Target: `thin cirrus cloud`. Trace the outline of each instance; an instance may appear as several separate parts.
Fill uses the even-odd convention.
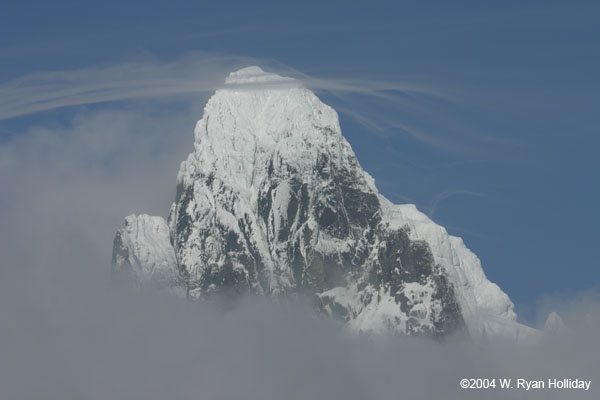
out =
[[[139,98],[153,96],[167,96],[202,92],[214,90],[217,77],[221,77],[227,67],[233,67],[252,60],[238,57],[212,56],[208,57],[189,56],[175,62],[163,63],[154,61],[148,62],[128,62],[110,66],[34,73],[0,84],[0,119],[6,119],[62,107]]]
[[[193,99],[200,94],[208,94],[222,87],[225,77],[232,71],[251,65],[262,65],[265,70],[293,78],[320,95],[325,95],[335,109],[365,128],[369,133],[384,137],[401,136],[415,140],[429,148],[448,153],[476,152],[487,144],[481,132],[471,135],[472,127],[453,116],[440,116],[438,112],[440,104],[464,104],[464,94],[448,85],[429,83],[409,77],[383,77],[379,79],[366,79],[359,77],[343,77],[327,78],[311,76],[274,60],[240,56],[194,52],[169,62],[151,60],[127,62],[99,67],[40,72],[26,75],[0,83],[0,121],[64,107],[107,102],[142,99],[169,100],[180,98]],[[273,87],[273,84],[261,83],[255,87]],[[418,116],[419,121],[408,121],[406,117]],[[279,82],[276,87],[289,85],[290,82]]]
[[[429,208],[428,216],[433,219],[435,215],[437,209],[440,204],[441,203],[451,197],[458,195],[470,196],[481,197],[485,197],[486,195],[485,193],[481,193],[468,190],[458,189],[450,189],[452,190],[447,190],[440,193],[434,197]]]
[[[7,119],[61,107],[156,96],[183,95],[202,92],[210,92],[222,86],[224,76],[236,69],[250,65],[268,65],[276,72],[296,78],[312,90],[329,92],[337,96],[360,95],[397,104],[399,100],[397,93],[417,93],[427,96],[447,99],[448,95],[433,87],[408,81],[351,79],[330,79],[314,78],[282,64],[269,60],[237,56],[208,55],[203,53],[193,53],[172,62],[126,62],[109,66],[33,73],[0,84],[0,119]]]

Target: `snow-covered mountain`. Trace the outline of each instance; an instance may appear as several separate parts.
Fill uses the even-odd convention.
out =
[[[230,74],[225,83],[209,100],[195,130],[194,150],[181,165],[177,178],[177,192],[167,220],[145,215],[126,217],[126,227],[116,233],[113,252],[113,273],[127,276],[141,286],[150,282],[184,294],[193,300],[250,293],[272,296],[307,296],[317,309],[341,321],[353,331],[440,335],[464,329],[474,336],[497,335],[526,338],[536,330],[517,323],[512,301],[498,286],[487,279],[477,258],[458,237],[451,236],[412,205],[395,205],[379,194],[372,177],[362,169],[350,145],[341,134],[337,113],[296,80],[264,72],[259,67],[248,67]]]

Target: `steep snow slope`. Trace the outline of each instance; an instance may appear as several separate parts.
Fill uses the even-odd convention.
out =
[[[114,274],[128,276],[136,286],[144,286],[150,284],[158,285],[160,287],[176,287],[180,285],[179,274],[175,254],[170,242],[170,233],[166,221],[161,217],[142,214],[138,216],[132,215],[125,218],[125,227],[117,232],[114,240],[112,262]]]
[[[415,240],[423,240],[428,243],[436,262],[445,266],[450,281],[454,287],[456,296],[468,329],[473,336],[480,336],[484,335],[528,337],[535,334],[536,330],[527,326],[516,323],[516,316],[513,303],[498,285],[489,281],[486,277],[478,257],[467,248],[461,238],[449,235],[445,229],[434,222],[426,215],[422,213],[412,204],[395,205],[380,194],[379,197],[385,219],[389,221],[392,227],[408,226],[410,230],[410,237]]]
[[[177,177],[178,188],[166,228],[163,221],[154,220],[158,235],[131,235],[129,226],[119,232],[115,241],[116,270],[132,270],[135,275],[146,276],[159,263],[169,271],[177,271],[179,284],[191,299],[209,298],[215,294],[233,296],[248,292],[274,296],[303,295],[312,299],[316,308],[338,319],[355,331],[440,335],[465,327],[473,335],[528,335],[530,328],[517,324],[512,302],[500,288],[487,280],[477,257],[467,249],[460,238],[453,237],[411,205],[394,205],[378,193],[373,180],[361,167],[349,144],[342,136],[337,114],[297,81],[264,72],[259,67],[250,67],[232,73],[209,101],[195,130],[194,150],[182,164]],[[147,248],[144,259],[124,255],[137,253]]]

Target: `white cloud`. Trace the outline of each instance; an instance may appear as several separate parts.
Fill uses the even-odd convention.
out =
[[[66,106],[149,97],[163,99],[174,95],[195,94],[214,91],[223,81],[227,73],[237,68],[257,62],[253,59],[242,57],[211,55],[199,53],[193,53],[185,57],[171,62],[151,60],[124,63],[100,67],[34,73],[0,84],[0,120]]]

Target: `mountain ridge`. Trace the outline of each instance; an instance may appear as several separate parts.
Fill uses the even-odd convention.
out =
[[[339,320],[354,331],[433,335],[437,336],[465,329],[474,337],[495,332],[501,336],[525,337],[535,333],[533,329],[517,323],[512,302],[498,286],[487,280],[477,257],[467,249],[461,239],[451,236],[412,205],[394,205],[378,192],[373,179],[360,165],[350,145],[342,135],[337,113],[296,80],[265,72],[258,67],[249,67],[231,73],[223,86],[210,98],[194,131],[194,150],[181,165],[177,178],[176,198],[170,210],[168,221],[147,216],[130,216],[126,228],[117,231],[113,253],[113,273],[128,275],[138,282],[152,282],[154,274],[163,278],[159,283],[194,300],[204,299],[220,293],[237,296],[247,292],[271,296],[308,295],[318,310]],[[133,230],[133,221],[143,224]]]

